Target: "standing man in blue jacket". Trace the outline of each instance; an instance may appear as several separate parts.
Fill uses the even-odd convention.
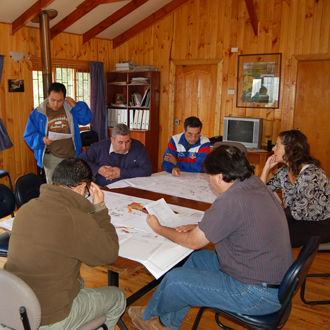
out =
[[[48,98],[41,103],[37,108],[33,110],[29,117],[23,137],[30,148],[34,150],[35,159],[37,160],[37,164],[40,168],[44,167],[47,183],[52,183],[52,175],[55,168],[63,159],[70,157],[78,157],[82,150],[82,146],[79,128],[79,125],[86,125],[90,123],[93,117],[91,111],[85,102],[76,102],[70,97],[66,97],[66,89],[64,85],[60,83],[52,83],[48,91]],[[49,132],[68,134],[68,138],[64,139],[53,140],[49,138]]]
[[[170,140],[166,149],[162,164],[165,171],[172,174],[174,176],[180,176],[180,171],[191,172],[202,172],[202,165],[205,158],[210,151],[210,142],[208,138],[201,133],[202,123],[199,118],[193,116],[186,118],[184,125],[184,132],[173,136]]]

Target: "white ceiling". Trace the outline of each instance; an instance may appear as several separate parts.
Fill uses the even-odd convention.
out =
[[[132,12],[96,36],[96,37],[107,39],[113,39],[158,10],[173,0],[149,0]],[[70,26],[64,31],[77,34],[83,34],[117,11],[119,9],[129,3],[132,0],[123,0],[115,2],[98,5],[97,7]],[[8,23],[12,23],[21,15],[34,4],[38,0],[0,0],[0,22]],[[50,21],[50,28],[51,28],[75,10],[84,0],[54,0],[47,9],[53,9],[57,10],[58,14],[55,18]],[[30,22],[25,25],[39,28],[39,24]]]

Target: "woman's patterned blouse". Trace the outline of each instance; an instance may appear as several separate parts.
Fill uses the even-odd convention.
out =
[[[292,185],[289,179],[288,170],[288,166],[284,166],[277,171],[267,183],[267,185],[272,191],[276,191],[282,188],[282,194],[284,206],[290,208],[292,216],[296,220],[318,221],[330,218],[330,182],[325,172],[320,168],[312,164],[310,164],[303,167],[298,176],[294,184]]]

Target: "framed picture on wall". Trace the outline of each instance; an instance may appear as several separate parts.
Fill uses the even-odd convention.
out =
[[[118,104],[124,104],[124,94],[116,94],[116,99],[115,103]]]
[[[279,108],[280,88],[281,58],[281,53],[274,53],[272,54],[265,54],[243,55],[238,56],[237,90],[237,107],[254,108],[258,107],[273,108]]]
[[[24,80],[18,79],[8,79],[8,91],[11,92],[24,92]]]

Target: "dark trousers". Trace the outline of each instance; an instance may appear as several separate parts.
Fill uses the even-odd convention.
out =
[[[308,221],[300,220],[298,221],[293,218],[289,207],[284,209],[287,218],[289,229],[290,234],[291,244],[293,248],[297,248],[301,247],[308,241],[310,237],[315,236],[319,236],[321,240],[321,243],[325,243],[330,242],[330,218],[320,221]]]

